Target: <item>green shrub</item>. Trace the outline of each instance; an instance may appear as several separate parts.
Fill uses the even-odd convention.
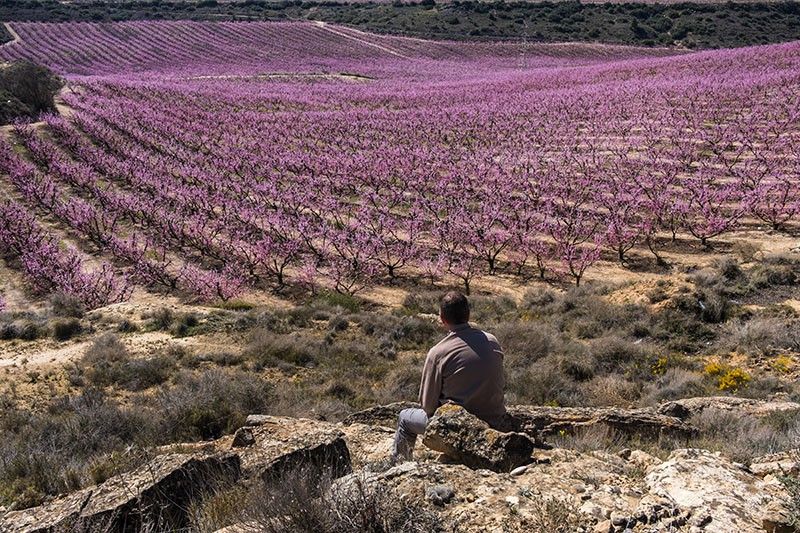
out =
[[[192,334],[192,330],[198,326],[199,320],[196,314],[192,313],[182,313],[173,317],[171,325],[169,328],[172,334],[177,337],[184,337]]]
[[[560,344],[558,332],[552,327],[540,322],[517,321],[513,322],[501,322],[490,330],[496,336],[504,351],[505,357],[505,364],[512,366],[527,365],[551,354]]]
[[[85,307],[79,299],[73,296],[62,293],[56,293],[50,296],[51,309],[53,314],[60,317],[73,318],[82,318],[85,313]]]
[[[255,304],[241,300],[235,299],[231,299],[226,301],[216,303],[215,306],[225,310],[236,311],[248,311],[253,309],[257,306]]]
[[[564,372],[562,364],[564,360],[554,355],[550,355],[526,367],[514,367],[506,369],[506,387],[510,403],[520,403],[542,405],[557,405],[564,406],[581,405],[583,401],[583,396],[579,385]]]
[[[157,354],[149,358],[133,359],[115,334],[111,333],[106,333],[95,340],[80,361],[79,367],[85,374],[90,384],[97,387],[105,387],[114,385],[130,391],[136,391],[143,390],[167,381],[175,369],[175,358],[167,354]]]
[[[44,413],[6,409],[0,415],[0,498],[5,505],[12,503],[19,508],[40,504],[45,497],[71,491],[91,482],[88,465],[95,455],[123,449],[143,439],[147,441],[152,438],[150,420],[144,413],[121,409],[99,391],[90,389],[79,396],[56,398]]]
[[[118,366],[112,374],[111,379],[112,383],[130,391],[136,391],[143,390],[167,381],[173,373],[175,369],[175,363],[173,359],[163,354],[158,354],[152,357],[148,358],[133,359]]]
[[[559,297],[558,293],[549,288],[537,286],[528,290],[527,290],[523,297],[522,308],[534,314],[540,313],[543,308],[546,308],[557,301]]]
[[[404,299],[402,307],[403,311],[407,314],[434,314],[438,316],[439,312],[439,302],[443,293],[431,291],[425,292],[409,292]]]
[[[761,289],[774,286],[783,286],[794,285],[798,280],[797,274],[792,266],[783,264],[760,264],[751,269],[749,273],[749,283],[752,289]]]
[[[167,441],[179,441],[217,438],[242,426],[247,415],[254,413],[268,413],[274,401],[274,392],[271,384],[254,375],[239,371],[209,370],[199,374],[184,371],[177,375],[172,386],[160,390],[156,397],[156,404],[163,417],[158,422],[162,434],[162,438]],[[143,398],[142,401],[152,401]]]
[[[76,318],[57,320],[52,323],[52,332],[54,340],[65,341],[81,333],[82,329],[81,321]]]
[[[168,308],[161,308],[153,312],[144,315],[143,318],[148,319],[147,326],[148,330],[163,331],[169,330],[174,320],[174,314],[172,310]]]
[[[792,477],[787,475],[782,475],[777,477],[786,489],[790,498],[788,508],[790,522],[789,526],[793,527],[795,531],[800,530],[800,479],[796,477]]]
[[[721,452],[735,461],[748,464],[755,458],[771,453],[786,451],[796,448],[796,438],[800,431],[800,419],[796,415],[786,428],[776,428],[767,420],[744,416],[739,413],[725,410],[718,410],[709,408],[689,418],[688,422],[700,430],[699,436],[692,446]]]
[[[505,296],[494,296],[474,295],[469,298],[471,310],[470,322],[485,324],[489,322],[507,319],[518,315],[517,306],[515,301],[509,297]],[[438,302],[437,304],[437,314],[438,312]]]
[[[16,339],[28,341],[34,341],[46,335],[48,329],[38,322],[33,320],[26,320],[24,319],[0,325],[0,340],[12,340]]]
[[[445,333],[443,327],[437,322],[412,316],[399,316],[374,313],[361,313],[357,315],[350,315],[350,319],[359,323],[363,333],[371,337],[380,339],[382,345],[391,345],[403,350],[418,349],[426,349],[440,339]]]
[[[727,256],[720,259],[716,259],[713,263],[714,268],[719,271],[726,280],[730,281],[742,278],[744,274],[738,262],[733,257]]]
[[[245,358],[254,362],[257,369],[279,366],[283,363],[295,366],[306,366],[316,364],[320,358],[322,348],[320,343],[303,337],[286,335],[280,335],[264,329],[257,329],[250,335],[250,340],[243,353]]]
[[[352,313],[358,312],[361,308],[361,301],[356,297],[332,291],[323,291],[314,298],[314,304],[337,308],[341,308]]]
[[[138,331],[138,326],[133,322],[127,319],[123,319],[118,323],[117,327],[117,331],[121,333],[130,333]]]
[[[668,350],[687,353],[699,351],[716,338],[716,332],[706,324],[698,319],[696,310],[693,306],[689,311],[682,308],[668,307],[661,310],[651,318],[651,334],[653,338],[663,343]],[[677,299],[682,301],[682,295],[672,299],[673,305]],[[696,301],[691,303],[696,306]]]
[[[699,373],[680,368],[670,368],[652,382],[646,384],[642,396],[642,405],[656,405],[668,401],[686,398],[707,396],[717,394],[716,390],[711,388]]]
[[[372,483],[360,476],[352,476],[335,485],[331,480],[337,475],[332,472],[319,473],[310,468],[299,466],[264,482],[257,483],[248,489],[236,487],[206,500],[192,512],[194,529],[202,531],[214,531],[229,523],[245,523],[256,530],[268,533],[304,533],[315,531],[330,533],[348,533],[356,531],[367,533],[442,533],[456,530],[455,525],[446,523],[439,517],[439,513],[406,498],[380,483]]]
[[[328,327],[331,331],[336,332],[346,331],[349,326],[349,321],[344,317],[340,315],[331,318],[328,323]]]
[[[0,93],[5,94],[6,98],[0,98],[0,121],[6,124],[19,117],[35,118],[41,113],[47,111],[56,111],[54,97],[63,85],[64,81],[47,68],[28,61],[17,61],[0,68]]]

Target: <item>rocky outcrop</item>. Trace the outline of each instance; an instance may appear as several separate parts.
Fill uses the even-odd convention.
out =
[[[304,476],[337,478],[350,473],[352,469],[350,453],[342,431],[334,424],[306,419],[300,419],[262,415],[252,415],[246,420],[247,425],[236,432],[231,446],[240,456],[243,470],[248,477],[261,477],[264,481],[272,482],[292,472],[301,470]]]
[[[796,449],[791,451],[766,455],[754,459],[749,466],[750,470],[753,474],[763,478],[769,475],[773,475],[800,476],[800,449]]]
[[[591,532],[598,519],[604,520],[614,512],[631,512],[642,493],[637,486],[642,482],[626,476],[628,462],[616,455],[600,453],[588,454],[564,450],[536,451],[536,460],[517,475],[481,469],[475,470],[460,464],[445,464],[438,462],[415,462],[403,463],[384,472],[364,475],[361,479],[369,483],[377,483],[388,488],[405,500],[423,504],[441,514],[445,521],[459,523],[458,531],[465,533],[548,531],[557,531],[548,520],[548,511],[554,509],[569,521],[570,532]],[[351,475],[340,480],[345,486],[354,482]],[[551,502],[549,510],[543,507],[544,502]]]
[[[696,428],[675,417],[657,413],[648,409],[592,408],[571,408],[536,406],[513,406],[508,408],[509,415],[520,424],[520,431],[531,434],[538,432],[544,437],[564,432],[571,433],[579,429],[596,428],[604,428],[610,431],[632,437],[647,439],[657,439],[663,437],[685,439],[697,434]]]
[[[624,520],[620,520],[619,532],[626,528],[636,531],[668,531],[667,526],[674,527],[686,525],[690,530],[711,533],[750,532],[767,531],[777,533],[793,531],[786,504],[788,496],[782,485],[775,479],[763,480],[748,472],[744,466],[730,461],[716,453],[695,449],[682,449],[672,452],[668,460],[652,468],[644,479],[649,494],[640,501],[636,511]],[[654,523],[662,526],[656,529],[652,527]]]
[[[508,407],[508,416],[499,429],[503,431],[512,431],[525,433],[541,445],[537,438],[593,427],[603,428],[625,435],[648,439],[656,439],[667,436],[673,438],[684,439],[697,434],[697,429],[676,417],[658,412],[652,409],[592,408],[578,408],[518,405]],[[345,424],[359,423],[394,428],[400,411],[406,408],[420,406],[410,402],[398,402],[382,406],[378,406],[353,414],[345,420]]]
[[[777,475],[798,473],[798,451],[774,454],[754,460],[748,468],[711,451],[678,449],[665,460],[640,450],[625,449],[617,453],[538,448],[527,434],[494,430],[456,405],[441,408],[422,440],[450,456],[449,463],[420,445],[414,461],[388,468],[381,460],[389,455],[393,432],[392,428],[361,423],[343,424],[259,415],[248,418],[248,426],[218,441],[162,448],[150,463],[131,472],[32,509],[10,512],[0,518],[0,532],[43,533],[87,530],[134,532],[145,520],[160,530],[176,530],[186,525],[188,504],[206,495],[221,483],[265,481],[278,491],[285,474],[298,474],[345,497],[364,483],[381,485],[392,498],[422,506],[465,533],[567,530],[580,533],[754,532],[786,533],[790,531],[789,495]],[[667,415],[628,418],[624,425],[608,414],[614,410],[577,410],[515,407],[532,432],[605,425],[618,431],[661,431],[675,420]],[[259,525],[242,522],[225,532],[259,531]],[[338,478],[329,485],[323,476]]]
[[[345,425],[341,428],[345,435],[345,439],[349,448],[354,468],[381,463],[391,456],[394,438],[395,430],[384,426],[356,423]],[[415,451],[415,457],[420,460],[425,460],[430,455],[424,446],[418,445]]]
[[[101,485],[85,489],[39,507],[7,513],[0,522],[0,531],[20,533],[48,533],[60,531],[107,531],[130,532],[139,531],[143,524],[155,525],[161,529],[178,529],[187,525],[187,510],[190,503],[222,484],[228,484],[238,479],[240,472],[239,458],[234,454],[190,455],[184,454],[166,454],[154,458],[138,469],[109,479]]]
[[[665,415],[685,419],[701,413],[707,409],[713,409],[719,411],[728,411],[743,415],[755,417],[764,417],[776,412],[800,412],[800,403],[781,400],[775,400],[769,401],[735,397],[720,396],[718,397],[702,397],[682,399],[663,403],[658,408],[658,413]]]
[[[189,453],[173,453],[168,446],[161,449],[163,453],[136,470],[111,478],[99,486],[88,488],[35,508],[8,513],[0,521],[0,533],[49,533],[86,530],[123,532],[138,531],[143,523],[159,531],[171,531],[186,527],[188,518],[186,514],[190,503],[208,494],[221,484],[231,483],[241,478],[259,478],[271,484],[282,480],[285,476],[296,474],[308,479],[335,478],[351,472],[350,454],[343,433],[336,425],[310,420],[257,415],[248,419],[249,425],[237,431],[236,435],[211,443],[173,446],[174,450],[183,450]]]
[[[499,432],[461,407],[453,404],[449,404],[439,408],[434,417],[430,420],[423,439],[424,445],[443,454],[454,461],[472,468],[483,468],[500,472],[508,472],[519,466],[530,462],[535,445],[534,441],[525,434],[513,432]]]
[[[717,454],[699,450],[677,450],[665,461],[636,450],[616,454],[555,449],[535,452],[536,460],[518,475],[471,469],[463,465],[428,462],[404,463],[381,473],[369,474],[360,479],[384,485],[410,501],[423,502],[446,518],[460,524],[459,530],[465,533],[543,531],[565,531],[591,533],[666,533],[670,532],[787,533],[786,491],[777,480],[760,479],[739,465]],[[353,475],[341,479],[345,486],[353,482]]]

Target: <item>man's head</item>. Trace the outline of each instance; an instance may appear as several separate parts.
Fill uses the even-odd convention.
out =
[[[448,326],[453,326],[469,322],[470,312],[470,308],[468,300],[466,296],[456,291],[452,291],[445,294],[440,301],[440,317],[443,323]]]

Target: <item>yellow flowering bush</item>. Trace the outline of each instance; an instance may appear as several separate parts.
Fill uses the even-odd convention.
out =
[[[747,385],[752,379],[750,375],[745,370],[738,368],[731,368],[720,376],[718,380],[718,388],[722,391],[735,391],[742,387]]]
[[[751,375],[743,369],[738,367],[733,367],[725,363],[718,361],[710,361],[704,368],[704,373],[706,376],[716,378],[717,388],[721,391],[727,391],[734,392],[747,385],[752,379]]]
[[[792,369],[793,363],[792,358],[786,355],[781,355],[772,360],[770,366],[775,370],[781,373],[788,373]]]
[[[669,358],[666,356],[660,356],[657,360],[653,365],[651,370],[653,375],[659,376],[664,374],[668,368],[669,364]]]
[[[726,365],[718,361],[711,361],[705,365],[704,369],[704,373],[708,376],[717,376],[725,372],[729,367]]]

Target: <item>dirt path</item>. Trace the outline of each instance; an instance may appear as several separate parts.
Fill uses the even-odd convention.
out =
[[[6,22],[3,24],[7,32],[12,36],[12,40],[1,45],[4,46],[14,44],[19,44],[22,42],[21,38],[17,32],[13,29],[10,23]]]
[[[15,350],[8,349],[1,352],[0,359],[0,368],[18,365],[28,368],[44,366],[50,364],[66,363],[75,360],[82,355],[91,342],[86,341],[66,346],[55,348],[45,348],[44,350],[40,344],[19,347]]]
[[[359,81],[369,81],[375,79],[371,77],[354,74],[311,73],[276,73],[252,75],[205,75],[182,78],[188,80],[205,80],[209,79],[216,80],[239,80],[262,79],[313,79],[336,80]]]
[[[316,25],[324,30],[346,38],[374,48],[398,57],[406,59],[412,59],[412,58],[387,47],[361,39],[330,27],[327,23],[320,21],[315,21]]]

